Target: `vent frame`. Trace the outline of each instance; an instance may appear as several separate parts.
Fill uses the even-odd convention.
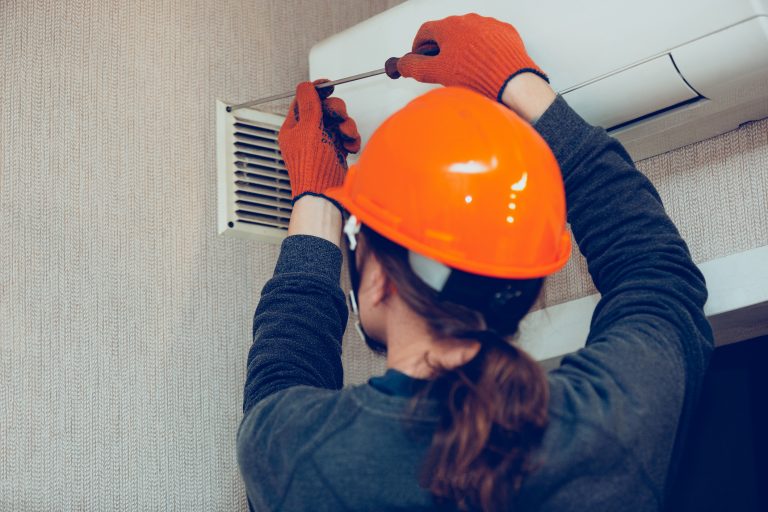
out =
[[[217,230],[220,235],[231,237],[256,240],[279,244],[287,235],[288,223],[292,209],[289,179],[277,145],[277,133],[284,120],[282,116],[246,108],[231,112],[227,111],[228,104],[218,99],[216,108],[217,208]]]

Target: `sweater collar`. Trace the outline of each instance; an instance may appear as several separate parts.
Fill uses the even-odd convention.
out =
[[[370,379],[367,384],[353,387],[351,397],[363,408],[383,415],[398,417],[408,421],[426,422],[433,423],[439,420],[441,413],[440,400],[433,397],[434,389],[430,390],[426,399],[414,403],[413,398],[431,382],[427,380],[414,378],[394,369],[388,369],[384,375],[374,377]]]
[[[414,378],[400,371],[390,368],[383,375],[370,378],[368,382],[370,386],[383,393],[390,396],[405,397],[412,397],[425,388],[431,382],[428,380]]]

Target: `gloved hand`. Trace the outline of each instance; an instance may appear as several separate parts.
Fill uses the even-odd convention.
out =
[[[548,82],[548,77],[530,58],[516,29],[511,25],[496,19],[472,13],[460,16],[451,16],[441,20],[426,22],[420,28],[413,42],[412,51],[398,60],[397,69],[402,76],[414,78],[420,82],[437,83],[447,86],[465,86],[490,98],[500,101],[503,90],[509,80],[520,73],[527,72],[535,73]],[[438,48],[440,52],[434,56],[422,55],[428,53],[434,54]]]
[[[349,153],[356,153],[360,148],[360,138],[355,121],[347,115],[345,103],[339,98],[332,98],[322,99],[315,86],[326,79],[298,84],[295,96],[278,136],[279,147],[289,175],[294,202],[303,195],[310,194],[325,197],[322,193],[329,188],[342,185],[347,167],[346,158]],[[321,89],[323,98],[332,93],[332,88]]]

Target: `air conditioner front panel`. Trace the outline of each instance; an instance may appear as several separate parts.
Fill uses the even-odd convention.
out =
[[[768,16],[760,16],[691,42],[673,50],[672,55],[680,71],[698,92],[709,98],[720,102],[739,103],[768,95]]]
[[[625,70],[571,91],[563,95],[567,102],[589,122],[607,129],[630,123],[634,120],[684,103],[699,98],[698,93],[689,87],[677,71],[669,55],[665,55]]]

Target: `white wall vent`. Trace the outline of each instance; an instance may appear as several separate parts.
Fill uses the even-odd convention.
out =
[[[228,112],[226,103],[217,100],[217,170],[218,192],[218,232],[224,235],[279,243],[286,236],[292,207],[292,197],[289,178],[278,147],[277,138],[283,117],[246,108],[239,109],[234,112]]]

